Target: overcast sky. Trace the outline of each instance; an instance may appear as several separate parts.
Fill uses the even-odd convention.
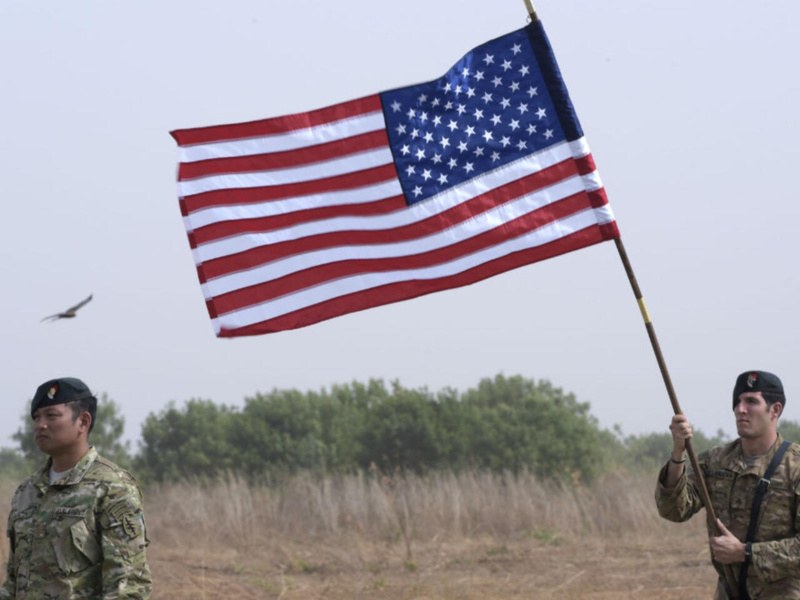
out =
[[[127,421],[127,438],[137,439],[145,416],[196,397],[239,406],[246,396],[275,388],[309,390],[377,377],[435,391],[447,386],[463,390],[499,373],[547,380],[587,402],[603,428],[619,424],[626,435],[666,430],[672,411],[639,311],[613,242],[601,244],[462,288],[346,316],[298,330],[250,338],[216,339],[206,310],[178,206],[175,178],[178,151],[169,130],[260,119],[319,107],[440,76],[473,46],[526,25],[524,0],[278,2],[274,0],[0,1],[0,51],[4,65],[0,98],[2,203],[0,326],[0,446],[8,446],[37,385],[55,376],[75,376],[119,402]],[[797,300],[800,295],[797,178],[800,92],[797,0],[674,2],[615,0],[537,1],[536,6],[550,38],[604,184],[651,315],[683,410],[702,431],[736,433],[729,402],[736,374],[755,367],[778,373],[788,392],[787,419],[800,420],[800,391]],[[92,293],[95,299],[73,320],[42,324],[41,318],[68,307]]]

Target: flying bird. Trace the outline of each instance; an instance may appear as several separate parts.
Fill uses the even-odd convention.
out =
[[[74,318],[78,310],[92,300],[93,294],[90,294],[87,298],[83,300],[74,306],[71,307],[65,311],[51,315],[42,319],[42,321],[48,320],[52,322],[53,321],[64,318]]]

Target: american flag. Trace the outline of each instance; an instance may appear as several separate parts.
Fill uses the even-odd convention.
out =
[[[218,337],[253,335],[302,327],[337,316],[476,282],[505,271],[620,236],[618,229],[543,28],[538,22],[474,48],[441,78],[304,113],[251,122],[173,131],[180,153],[178,184],[181,210],[210,317]]]

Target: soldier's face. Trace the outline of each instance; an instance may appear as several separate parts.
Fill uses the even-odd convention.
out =
[[[40,450],[51,456],[71,447],[79,441],[81,429],[81,419],[75,419],[71,407],[63,404],[38,409],[34,414],[34,441]]]
[[[737,431],[740,437],[747,439],[756,439],[770,432],[772,428],[777,426],[777,421],[780,405],[776,403],[769,407],[760,392],[745,392],[740,394],[734,405],[734,413],[736,420]]]

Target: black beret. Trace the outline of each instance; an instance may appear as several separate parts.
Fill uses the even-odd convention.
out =
[[[783,394],[784,392],[781,380],[774,374],[764,371],[753,370],[755,371],[747,371],[738,376],[733,392],[733,402],[735,403],[741,393],[746,392],[771,392]]]
[[[31,402],[31,418],[39,408],[76,401],[93,397],[91,392],[84,382],[76,378],[66,377],[51,380],[44,383],[38,387],[34,396]]]

